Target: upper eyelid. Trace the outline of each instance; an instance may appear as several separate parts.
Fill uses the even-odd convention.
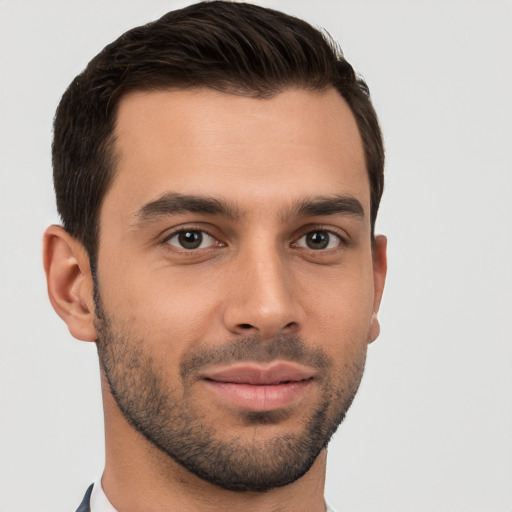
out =
[[[174,231],[167,235],[164,239],[164,241],[166,241],[173,238],[182,233],[187,232],[201,232],[211,238],[216,239],[218,239],[216,237],[207,231],[203,229],[198,229],[184,228],[186,229],[181,229]]]
[[[177,235],[180,233],[187,231],[199,231],[205,233],[209,236],[217,240],[219,237],[212,232],[214,231],[206,227],[202,226],[200,227],[192,224],[190,225],[185,225],[178,227],[168,228],[159,233],[157,237],[163,239],[160,241],[164,242]]]
[[[317,229],[315,230],[309,230],[305,232],[300,236],[295,238],[291,245],[297,247],[298,247],[298,242],[303,238],[309,234],[320,231],[326,232],[338,239],[338,246],[346,246],[349,242],[343,237],[331,230],[323,229]],[[315,252],[329,251],[336,250],[336,248],[332,248],[328,249],[315,249]]]
[[[323,228],[324,229],[314,229],[305,231],[305,232],[301,235],[296,239],[299,239],[311,233],[321,232],[325,232],[335,236],[336,237],[341,239],[344,237],[338,233],[332,230]]]
[[[334,235],[338,237],[341,241],[346,242],[350,242],[351,238],[348,232],[344,228],[337,227],[330,225],[328,226],[320,224],[314,224],[305,226],[295,231],[293,238],[295,241],[311,232],[320,231],[324,231]]]

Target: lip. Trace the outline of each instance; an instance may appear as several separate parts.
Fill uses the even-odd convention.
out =
[[[246,363],[209,371],[202,375],[202,381],[217,397],[233,406],[250,411],[258,411],[262,412],[276,410],[295,405],[299,402],[312,383],[315,374],[313,370],[289,363],[281,362],[276,362],[268,365],[250,364]]]

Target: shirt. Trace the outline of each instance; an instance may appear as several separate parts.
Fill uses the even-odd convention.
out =
[[[90,501],[90,506],[91,512],[117,512],[116,510],[110,502],[107,497],[103,490],[101,483],[101,478],[95,482],[92,491]],[[335,512],[334,508],[333,510],[326,502],[326,512]]]

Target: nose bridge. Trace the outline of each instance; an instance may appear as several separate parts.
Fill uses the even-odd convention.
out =
[[[230,331],[246,335],[256,334],[262,337],[271,337],[284,332],[289,333],[294,332],[301,326],[300,309],[294,289],[293,275],[286,257],[276,244],[269,240],[260,239],[258,243],[253,244],[241,251],[238,259],[236,275],[232,276],[231,292],[225,313],[226,326]]]

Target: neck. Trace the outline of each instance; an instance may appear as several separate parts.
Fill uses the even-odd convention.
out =
[[[106,464],[102,479],[102,486],[109,500],[118,512],[153,512],[167,510],[179,510],[183,512],[211,512],[215,511],[230,512],[279,512],[325,512],[324,491],[326,460],[326,450],[322,451],[309,471],[295,482],[286,486],[263,492],[242,492],[226,490],[205,481],[192,474],[161,451],[130,426],[118,408],[110,394],[104,392],[106,452]]]

